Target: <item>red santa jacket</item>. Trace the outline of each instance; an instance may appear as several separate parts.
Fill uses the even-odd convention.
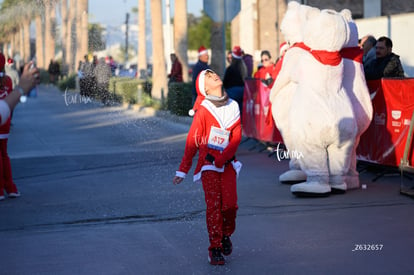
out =
[[[219,172],[224,172],[224,164],[231,163],[238,174],[241,168],[241,163],[235,159],[235,154],[240,143],[242,135],[239,107],[237,103],[230,98],[225,106],[217,107],[206,98],[201,104],[195,116],[187,137],[184,155],[176,175],[184,178],[192,166],[192,160],[198,151],[199,155],[197,164],[194,173],[194,181],[199,181],[201,178],[201,172],[207,170],[211,170]],[[225,148],[220,148],[220,142],[223,137],[215,131],[219,131],[227,132],[228,136],[228,143],[223,139],[226,144]],[[209,154],[215,158],[215,164],[205,158]],[[214,146],[217,141],[218,147]]]
[[[12,81],[10,77],[6,75],[4,75],[0,80],[0,99],[4,99],[6,96],[12,92]],[[0,126],[0,139],[3,139],[8,138],[9,132],[10,132],[11,118],[9,117],[6,123]]]

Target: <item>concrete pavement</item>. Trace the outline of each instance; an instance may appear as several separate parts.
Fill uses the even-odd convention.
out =
[[[289,167],[287,161],[279,161],[258,148],[252,149],[256,142],[248,140],[241,144],[238,155],[244,166],[238,182],[239,208],[236,231],[233,237],[234,251],[225,266],[213,267],[207,263],[208,239],[205,224],[203,193],[200,185],[194,185],[188,177],[180,186],[172,186],[171,181],[182,155],[189,120],[170,117],[163,112],[160,118],[146,111],[128,110],[121,106],[105,107],[95,102],[74,102],[67,104],[64,95],[53,87],[41,86],[38,97],[18,106],[14,115],[9,147],[15,181],[22,193],[22,198],[0,201],[0,274],[412,274],[414,270],[411,260],[414,250],[414,199],[399,195],[400,175],[391,174],[372,181],[381,170],[369,169],[360,174],[361,181],[368,188],[348,191],[345,195],[335,195],[325,198],[296,198],[290,192],[290,186],[278,183],[278,176]]]

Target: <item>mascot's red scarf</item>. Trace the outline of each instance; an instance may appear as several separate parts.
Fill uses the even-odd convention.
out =
[[[294,43],[293,47],[298,47],[303,49],[307,51],[314,56],[316,60],[325,65],[338,66],[342,59],[343,58],[349,59],[362,63],[363,51],[359,47],[355,47],[345,48],[340,51],[334,51],[334,52],[319,50],[313,50],[306,45],[302,42]]]

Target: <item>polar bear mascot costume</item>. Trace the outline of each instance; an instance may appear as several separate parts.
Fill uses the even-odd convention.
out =
[[[303,45],[303,27],[309,19],[319,14],[321,10],[308,6],[299,4],[298,2],[292,1],[288,3],[287,10],[281,24],[281,31],[289,47],[283,58],[283,63],[280,71],[275,81],[270,94],[270,101],[272,105],[272,113],[275,123],[283,138],[284,143],[288,150],[293,150],[291,142],[292,138],[290,135],[289,123],[288,118],[291,107],[295,108],[292,103],[292,99],[294,92],[297,88],[297,83],[291,77],[296,71],[298,65],[301,60],[303,55],[307,54],[308,49]],[[285,183],[296,183],[306,181],[306,174],[301,169],[297,158],[291,158],[289,165],[290,170],[279,176],[279,181]]]
[[[345,181],[351,162],[351,157],[357,134],[357,125],[352,105],[343,85],[344,63],[339,52],[347,42],[349,25],[342,15],[332,10],[322,10],[320,13],[309,18],[303,28],[304,38],[304,44],[310,49],[302,55],[295,70],[291,71],[288,78],[296,84],[287,118],[289,129],[289,140],[287,145],[290,149],[301,153],[297,159],[301,169],[306,175],[306,182],[291,185],[291,192],[296,195],[317,196],[329,195],[333,191],[343,192],[347,189]]]
[[[340,12],[348,23],[349,31],[349,37],[344,47],[341,51],[344,64],[344,73],[343,80],[344,86],[352,104],[357,124],[357,135],[351,157],[351,163],[345,181],[347,185],[347,189],[354,189],[359,187],[359,174],[356,169],[356,151],[361,136],[369,126],[372,120],[373,108],[363,69],[362,58],[363,53],[358,44],[358,38],[359,36],[357,27],[352,18],[352,13],[347,9],[345,9]]]

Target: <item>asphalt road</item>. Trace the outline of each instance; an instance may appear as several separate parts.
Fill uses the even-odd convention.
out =
[[[399,194],[401,178],[398,174],[389,174],[372,181],[381,170],[366,169],[360,176],[367,189],[350,190],[344,195],[335,195],[325,198],[297,198],[290,193],[290,186],[278,183],[278,176],[287,169],[288,163],[269,156],[253,140],[247,140],[240,146],[238,157],[244,165],[238,183],[239,208],[236,231],[233,237],[234,251],[224,266],[214,267],[207,263],[208,238],[205,224],[204,199],[201,185],[193,184],[190,176],[179,186],[172,186],[172,179],[181,159],[190,120],[156,115],[150,110],[129,109],[124,106],[105,107],[98,103],[74,98],[74,94],[63,94],[51,86],[40,86],[37,98],[29,98],[27,103],[19,105],[14,113],[9,148],[15,182],[23,196],[17,199],[6,199],[0,203],[0,274],[332,274],[413,274],[414,267],[411,261],[414,250],[414,200]]]

